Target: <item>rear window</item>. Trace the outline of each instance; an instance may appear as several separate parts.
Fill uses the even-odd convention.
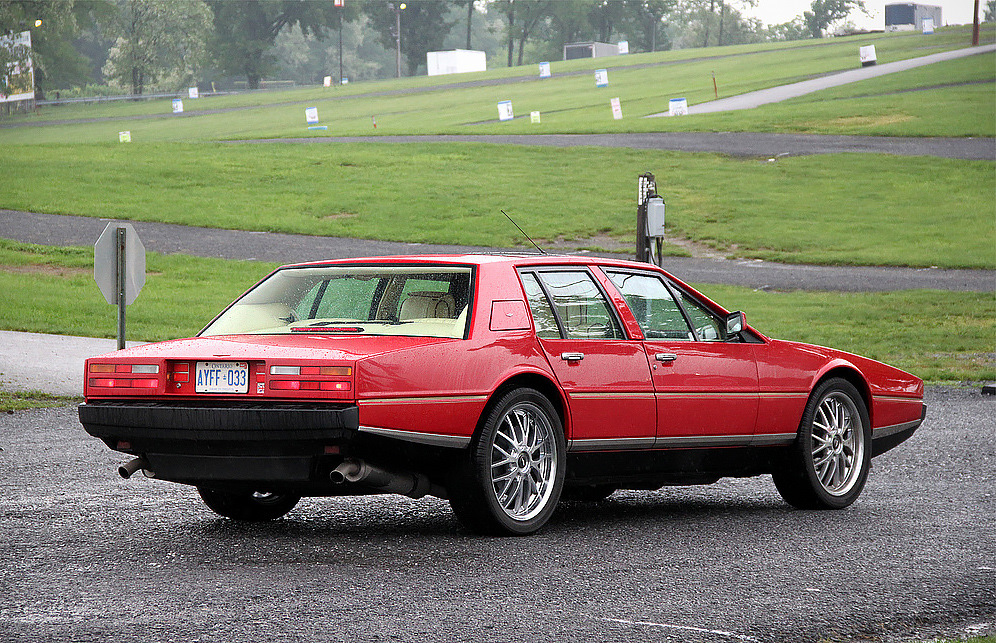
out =
[[[236,302],[201,332],[201,336],[240,334],[270,334],[399,335],[461,338],[465,336],[473,273],[469,266],[337,266],[333,267],[288,268],[277,271]]]

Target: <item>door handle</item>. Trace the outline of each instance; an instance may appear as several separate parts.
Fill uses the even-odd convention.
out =
[[[584,354],[579,352],[565,352],[561,354],[561,359],[565,361],[572,362],[576,362],[580,361],[584,359]]]
[[[676,360],[678,356],[673,353],[658,353],[655,355],[655,359],[660,362],[672,362]]]

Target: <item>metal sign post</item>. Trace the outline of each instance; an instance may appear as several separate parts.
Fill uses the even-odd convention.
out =
[[[108,303],[116,305],[118,309],[117,332],[117,345],[119,350],[125,348],[126,306],[134,302],[145,283],[146,274],[145,248],[131,224],[126,223],[110,222],[100,236],[94,246],[94,279]]]

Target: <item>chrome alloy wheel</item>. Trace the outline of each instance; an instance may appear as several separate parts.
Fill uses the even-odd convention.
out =
[[[510,408],[501,421],[495,433],[490,452],[490,466],[492,486],[499,505],[508,517],[518,521],[526,521],[540,513],[547,504],[553,491],[558,464],[554,431],[545,413],[537,406],[530,402],[520,402]]]
[[[813,418],[812,435],[812,461],[818,480],[827,493],[836,496],[841,496],[849,492],[859,478],[864,457],[865,443],[861,417],[854,403],[849,396],[835,391],[826,396],[819,405]]]

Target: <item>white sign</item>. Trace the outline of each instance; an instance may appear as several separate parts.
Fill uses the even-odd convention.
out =
[[[323,80],[323,86],[326,87],[330,87],[331,85],[331,80],[332,80],[331,76],[325,76]]]
[[[629,48],[628,41],[618,41],[618,52],[620,55],[629,54]]]
[[[669,100],[669,116],[687,115],[688,111],[687,101],[686,98],[675,98]]]
[[[177,114],[183,112],[183,104],[182,99],[172,99],[172,113]]]
[[[193,99],[198,99],[199,95],[198,87],[194,86],[188,88],[188,98]]]
[[[594,72],[595,77],[595,81],[596,87],[606,87],[608,84],[608,75],[606,69],[599,69]]]
[[[551,67],[549,62],[539,62],[539,74],[540,78],[547,78],[551,77]]]
[[[349,81],[348,77],[344,76],[343,76],[341,80],[341,85],[346,85],[350,82]]]
[[[535,124],[541,123],[541,111],[530,111],[530,123]]]
[[[514,118],[512,104],[510,100],[498,102],[497,107],[500,121],[510,120]]]
[[[94,245],[94,278],[101,292],[109,304],[118,304],[118,293],[116,285],[117,263],[117,228],[125,228],[124,289],[124,304],[129,305],[134,302],[146,281],[146,253],[145,248],[131,224],[122,222],[110,221]]]
[[[131,136],[130,131],[119,131],[119,142],[124,143],[131,142]]]
[[[868,66],[876,64],[876,53],[874,44],[860,47],[859,51],[860,61],[862,66]]]
[[[930,35],[934,33],[934,22],[932,18],[923,18],[922,33],[926,35]]]
[[[5,73],[9,94],[0,93],[0,102],[11,102],[23,100],[29,100],[34,98],[34,80],[31,50],[31,35],[29,30],[12,36],[0,36],[0,46],[10,50],[16,50],[15,57],[21,61],[8,63],[6,71],[0,69],[0,73]]]
[[[621,108],[620,99],[617,97],[610,100],[613,117],[616,121],[622,119],[622,112]]]
[[[305,109],[306,119],[308,124],[318,124],[319,120],[317,107],[310,107]]]

